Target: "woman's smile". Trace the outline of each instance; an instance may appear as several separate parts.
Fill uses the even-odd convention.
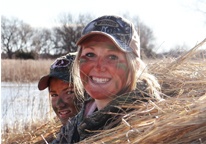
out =
[[[110,79],[108,78],[100,78],[92,76],[91,78],[94,83],[99,84],[104,84],[110,81]]]
[[[60,118],[71,117],[70,114],[71,116],[71,110],[60,110],[58,111],[59,115]]]

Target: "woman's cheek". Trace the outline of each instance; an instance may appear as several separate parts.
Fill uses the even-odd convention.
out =
[[[127,69],[125,66],[124,68],[116,67],[116,71],[112,71],[115,72],[113,74],[116,78],[116,79],[119,84],[118,85],[122,87],[123,86],[127,83],[126,82],[128,76],[126,75],[128,75],[127,72],[128,74]]]
[[[86,83],[88,82],[88,75],[91,68],[92,67],[88,64],[90,63],[81,63],[80,66],[80,74],[81,80],[84,86],[85,84]]]
[[[51,101],[52,107],[55,112],[57,111],[56,104],[56,102],[53,98]]]

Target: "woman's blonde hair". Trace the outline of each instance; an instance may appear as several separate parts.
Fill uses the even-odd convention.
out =
[[[76,57],[74,61],[72,72],[73,74],[72,73],[74,85],[74,91],[77,96],[84,96],[84,91],[85,93],[84,89],[80,76],[79,60],[81,53],[82,50],[79,46],[78,51]],[[82,97],[79,97],[80,100]]]
[[[147,83],[147,91],[149,95],[150,96],[157,99],[160,99],[159,90],[160,92],[160,86],[157,80],[153,75],[149,74],[146,66],[144,62],[132,52],[129,52],[125,53],[128,65],[128,79],[127,79],[125,87],[123,89],[120,94],[121,94],[133,91],[137,89],[138,89],[138,83],[140,83],[144,81]],[[79,47],[77,55],[74,62],[73,72],[74,88],[76,94],[81,96],[84,95],[84,89],[83,84],[81,80],[80,76],[79,59],[83,48]]]
[[[157,99],[161,99],[159,93],[161,89],[159,84],[155,76],[152,75],[148,73],[148,70],[144,62],[132,52],[128,53],[125,53],[128,65],[129,71],[128,78],[126,84],[128,87],[127,91],[124,92],[130,92],[135,90],[138,89],[138,84],[144,82],[144,81],[146,82],[148,87],[147,86],[147,91],[149,95],[150,96]]]

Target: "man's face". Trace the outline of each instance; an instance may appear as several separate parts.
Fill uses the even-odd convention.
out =
[[[56,114],[60,119],[62,124],[65,125],[67,122],[69,118],[74,117],[77,113],[77,111],[74,103],[75,103],[76,100],[73,89],[73,84],[71,83],[66,83],[63,81],[59,79],[52,77],[50,83],[49,89],[49,93],[51,97],[51,99],[52,107]]]

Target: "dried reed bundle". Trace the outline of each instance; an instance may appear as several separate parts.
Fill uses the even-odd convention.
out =
[[[28,137],[22,141],[20,142],[22,143],[26,143],[24,144],[31,143],[42,144],[46,142],[52,142],[56,137],[56,136],[59,132],[60,128],[62,125],[60,120],[58,120],[60,119],[56,117],[52,120],[54,121],[47,122],[49,123],[43,125],[30,133],[30,137]]]
[[[184,94],[189,95],[190,95],[191,97],[192,93],[197,94],[197,91],[199,91],[199,95],[193,95],[194,96],[202,95],[205,91],[206,77],[206,56],[202,58],[198,58],[200,52],[202,52],[202,54],[205,54],[206,52],[205,50],[200,51],[196,51],[199,47],[206,43],[206,39],[205,38],[202,42],[186,53],[180,56],[175,60],[171,58],[164,59],[159,61],[155,63],[149,63],[148,65],[150,72],[156,76],[160,83],[162,88],[162,92],[167,95],[171,96],[175,96],[177,97]]]
[[[137,106],[135,111],[129,113],[122,118],[122,123],[121,125],[110,130],[103,131],[99,134],[92,137],[81,142],[80,143],[133,143],[198,143],[206,142],[206,109],[205,105],[206,99],[206,94],[198,98],[185,97],[173,98],[169,98],[161,101],[157,103],[150,101],[148,105],[142,105]]]

